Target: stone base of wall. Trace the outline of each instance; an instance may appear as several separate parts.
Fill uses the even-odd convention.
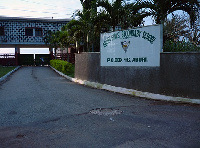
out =
[[[160,67],[100,67],[100,53],[82,53],[80,54],[76,54],[75,67],[75,77],[79,79],[91,81],[125,88],[148,92],[180,97],[200,98],[200,65],[199,67],[200,59],[200,53],[161,53]]]

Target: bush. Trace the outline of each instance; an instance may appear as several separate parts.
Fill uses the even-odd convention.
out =
[[[170,41],[166,41],[164,44],[163,51],[166,52],[195,52],[200,51],[200,47],[198,47],[195,45],[189,42],[181,41],[176,42]]]
[[[67,75],[72,76],[74,75],[74,68],[73,64],[70,63],[66,61],[60,60],[50,60],[50,65],[56,69],[57,70]]]

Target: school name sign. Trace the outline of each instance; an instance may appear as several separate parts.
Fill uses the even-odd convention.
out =
[[[160,66],[160,53],[162,49],[162,26],[160,25],[155,25],[153,26],[149,26],[127,30],[113,32],[111,33],[105,33],[101,34],[100,42],[101,54],[101,66]]]

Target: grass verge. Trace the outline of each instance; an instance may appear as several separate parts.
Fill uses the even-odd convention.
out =
[[[8,73],[16,68],[17,67],[1,67],[0,65],[0,78],[7,74]]]

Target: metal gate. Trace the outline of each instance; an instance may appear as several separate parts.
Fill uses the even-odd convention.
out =
[[[49,65],[50,63],[50,54],[35,54],[35,64],[36,66],[45,65]]]
[[[34,65],[34,54],[20,54],[18,55],[19,59],[18,58],[19,65],[25,65],[30,66]]]
[[[0,67],[1,65],[4,66],[16,66],[17,65],[16,62],[16,55],[14,54],[0,54]]]

